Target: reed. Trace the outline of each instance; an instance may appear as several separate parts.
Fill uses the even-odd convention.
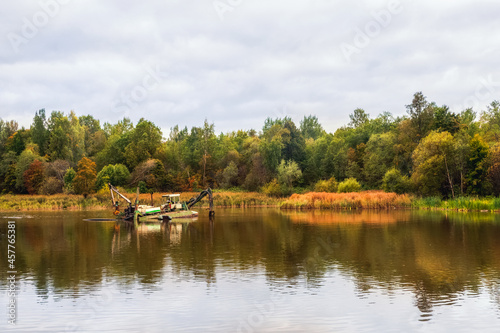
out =
[[[302,195],[294,194],[289,198],[282,202],[280,206],[283,209],[371,209],[410,208],[412,197],[406,194],[399,195],[395,193],[388,193],[381,191],[364,191],[366,192],[342,193],[310,192]]]
[[[104,191],[91,195],[86,198],[78,195],[70,195],[60,194],[48,196],[44,195],[4,195],[0,196],[0,211],[39,211],[62,210],[97,210],[112,209],[112,204],[110,195],[108,191]],[[281,200],[256,192],[214,192],[214,207],[277,207]],[[155,193],[152,195],[147,193],[139,195],[139,204],[154,205],[159,205],[165,202],[161,196],[168,193]],[[181,201],[186,201],[193,197],[197,196],[200,192],[183,192],[180,197]],[[136,201],[136,194],[123,192],[121,193],[133,203]],[[204,208],[208,207],[208,200],[206,196],[196,207]],[[120,198],[120,204],[123,208],[127,203],[124,200]]]
[[[425,197],[421,198],[417,197],[412,200],[412,208],[423,209],[440,208],[442,204],[441,198],[437,197]]]
[[[443,200],[438,197],[430,197],[422,198],[405,194],[401,195],[379,191],[366,191],[358,193],[337,193],[311,192],[303,194],[294,194],[286,199],[272,197],[256,192],[214,191],[214,206],[219,208],[224,207],[244,208],[249,207],[280,207],[284,209],[301,209],[308,210],[313,209],[336,210],[365,209],[382,209],[405,208],[436,210],[471,211],[500,211],[500,198],[490,197],[483,198],[473,197],[460,197],[448,200]],[[112,209],[111,200],[109,192],[105,191],[91,195],[86,198],[82,196],[60,194],[48,196],[44,195],[0,195],[0,211],[40,211],[63,210],[99,210]],[[164,202],[163,193],[156,193],[152,196],[148,194],[139,194],[139,204],[152,204],[156,206]],[[182,201],[186,201],[193,197],[197,196],[200,192],[185,192],[180,195]],[[206,196],[196,207],[201,208],[208,208],[208,200]],[[136,198],[136,193],[122,193],[134,203]],[[119,199],[122,207],[126,205],[125,200]]]
[[[426,198],[415,198],[412,203],[412,207],[417,209],[440,210],[471,211],[500,211],[500,198],[490,197],[481,198],[477,197],[459,197],[447,200],[442,200],[438,197],[428,197]]]
[[[108,208],[110,206],[110,202],[102,202],[97,196],[92,196],[85,198],[83,196],[58,194],[50,196],[40,195],[4,195],[0,196],[0,211],[39,211],[62,210],[99,210]]]
[[[214,207],[273,207],[278,207],[281,200],[258,192],[249,192],[213,191],[213,197]],[[164,203],[163,195],[170,194],[168,193],[154,193],[151,198],[151,194],[139,194],[139,200],[140,204],[157,205]],[[187,201],[191,198],[198,196],[200,192],[184,192],[180,194],[180,201]],[[204,208],[208,207],[208,197],[204,197],[196,206]],[[135,201],[136,194],[130,193],[122,193],[134,203]]]

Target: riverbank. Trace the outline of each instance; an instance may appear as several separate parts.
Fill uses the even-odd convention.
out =
[[[0,211],[40,211],[63,210],[112,210],[112,205],[111,198],[108,191],[91,195],[86,198],[80,195],[70,195],[60,194],[48,196],[46,195],[0,195]],[[234,207],[238,208],[251,207],[279,207],[280,203],[282,199],[271,197],[261,193],[255,192],[214,192],[214,206],[219,208],[226,207]],[[139,194],[139,204],[155,205],[159,205],[165,201],[161,196],[167,193],[154,193],[153,195],[149,194]],[[182,201],[186,201],[193,197],[197,196],[200,192],[183,192],[180,197]],[[206,197],[195,207],[208,208],[208,201]],[[123,193],[131,202],[135,202],[136,193]],[[120,205],[123,207],[127,205],[126,200],[120,199]]]
[[[493,211],[497,212],[500,211],[500,198],[494,197],[487,197],[483,198],[473,197],[461,197],[447,200],[443,200],[438,197],[429,197],[425,198],[414,198],[412,201],[412,207],[414,208],[432,210],[442,210],[465,211],[463,212],[472,211]]]
[[[461,211],[465,212],[482,211],[496,212],[500,211],[500,198],[490,197],[483,198],[473,197],[461,197],[453,199],[444,200],[438,197],[427,197],[423,198],[408,194],[404,194],[386,193],[382,191],[366,191],[357,193],[337,193],[311,192],[304,194],[294,194],[289,198],[282,201],[279,208],[286,209],[392,209],[412,209]]]
[[[450,200],[443,200],[438,197],[421,198],[407,194],[386,193],[381,191],[367,191],[356,193],[335,193],[313,192],[302,194],[294,194],[287,198],[280,198],[272,197],[256,192],[234,192],[223,191],[214,193],[214,206],[218,208],[231,207],[237,208],[254,207],[277,207],[290,210],[311,210],[315,209],[326,210],[379,209],[413,209],[467,211],[500,211],[500,198],[487,198],[463,197]],[[0,211],[40,211],[63,210],[112,210],[111,199],[107,191],[85,197],[84,196],[59,194],[50,196],[40,195],[0,195]],[[140,204],[159,205],[163,202],[162,195],[166,193],[157,193],[153,194],[140,194],[139,199]],[[186,192],[181,194],[181,200],[186,201],[200,193],[198,192]],[[208,201],[205,197],[196,207],[203,209],[208,207]],[[123,193],[128,198],[134,203],[136,194],[132,193]],[[120,198],[120,203],[123,208],[127,203]]]

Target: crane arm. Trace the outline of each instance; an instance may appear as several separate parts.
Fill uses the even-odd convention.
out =
[[[201,192],[200,193],[198,196],[191,198],[188,202],[187,200],[186,204],[189,209],[194,205],[200,201],[206,196],[208,195],[209,201],[210,212],[214,211],[213,210],[213,199],[212,190],[209,188],[207,188],[207,189]]]
[[[113,200],[113,204],[114,202],[113,192],[114,192],[119,196],[124,199],[124,200],[130,204],[131,204],[131,201],[126,197],[119,192],[114,186],[109,183],[108,184],[111,194]]]

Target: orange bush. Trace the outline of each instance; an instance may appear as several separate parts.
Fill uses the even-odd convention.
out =
[[[388,193],[381,191],[364,191],[366,192],[340,193],[312,192],[304,194],[294,194],[288,199],[281,204],[281,208],[288,209],[294,209],[298,208],[309,209],[355,209],[359,208],[372,209],[386,209],[396,207],[411,207],[411,199],[409,195],[405,194],[399,195],[395,193]]]

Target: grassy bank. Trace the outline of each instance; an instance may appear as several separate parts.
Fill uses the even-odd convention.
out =
[[[337,193],[311,192],[304,194],[294,194],[289,198],[283,201],[280,206],[283,209],[379,209],[402,208],[410,208],[412,203],[412,197],[406,194],[400,195],[393,193],[387,193],[380,191],[366,191],[358,193]]]
[[[111,198],[108,191],[103,193],[94,194],[86,198],[80,195],[71,195],[59,194],[50,196],[40,195],[4,195],[0,196],[0,211],[39,211],[62,210],[111,210]],[[280,203],[280,199],[275,198],[256,192],[214,192],[214,207],[278,207]],[[139,204],[155,205],[159,205],[164,202],[162,195],[167,193],[156,193],[151,196],[151,194],[139,194]],[[181,200],[186,201],[200,193],[198,192],[186,192],[181,194]],[[203,208],[208,207],[208,201],[206,197],[194,207]],[[133,202],[135,202],[136,193],[122,193]],[[120,198],[120,203],[122,207],[126,205],[125,201]]]
[[[415,198],[412,202],[412,208],[435,210],[445,210],[468,211],[500,211],[500,198],[488,197],[490,198],[466,197],[461,197],[447,200],[443,200],[438,197],[429,197],[425,198]]]
[[[280,198],[270,197],[264,194],[256,192],[242,192],[216,191],[214,195],[214,204],[215,208],[228,207],[242,208],[247,207],[279,207],[283,209],[303,209],[307,210],[314,209],[336,210],[363,209],[416,209],[439,210],[472,211],[500,211],[500,198],[487,198],[463,197],[450,200],[443,200],[438,197],[421,198],[405,194],[401,195],[379,191],[368,191],[357,193],[335,193],[313,192],[302,194],[294,194],[288,198]],[[0,195],[0,211],[39,211],[62,210],[112,210],[109,192],[102,192],[85,198],[83,196],[59,194],[50,196],[38,195]],[[159,205],[164,201],[162,197],[163,193],[140,194],[139,199],[140,204]],[[199,194],[198,192],[181,193],[181,200],[185,201]],[[202,210],[208,207],[208,201],[206,197],[194,207]],[[133,202],[135,201],[135,193],[125,193],[123,194]],[[127,203],[121,198],[120,203],[122,207]]]
[[[96,196],[85,198],[82,196],[58,194],[50,196],[40,195],[4,195],[0,196],[0,211],[38,211],[61,210],[97,210],[109,208],[110,204],[110,199],[105,203],[101,201],[101,199]]]
[[[438,197],[430,197],[422,198],[406,194],[400,195],[393,193],[387,193],[380,191],[367,191],[358,193],[322,193],[312,192],[300,195],[294,193],[290,198],[283,200],[280,206],[283,209],[381,209],[404,208],[431,210],[448,210],[468,212],[469,211],[500,211],[500,198],[459,197],[454,199],[444,200]]]

